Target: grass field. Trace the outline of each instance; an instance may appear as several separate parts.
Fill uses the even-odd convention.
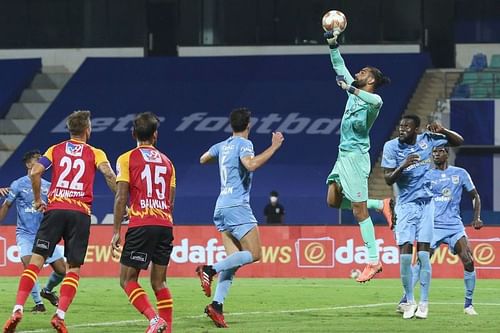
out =
[[[458,279],[436,279],[432,281],[430,311],[428,320],[404,320],[395,311],[395,306],[401,295],[400,281],[393,279],[376,279],[364,285],[356,284],[353,280],[339,279],[244,279],[236,279],[225,305],[226,319],[229,326],[228,332],[428,332],[447,330],[451,332],[500,332],[500,280],[479,280],[477,283],[474,304],[480,316],[474,317],[463,315],[463,281]],[[82,278],[77,296],[65,320],[71,333],[96,332],[109,333],[120,332],[133,333],[146,331],[147,321],[129,305],[126,297],[118,285],[118,279],[100,278]],[[203,313],[203,307],[210,302],[202,293],[197,279],[183,278],[173,278],[168,281],[174,297],[174,332],[220,332]],[[50,304],[46,304],[49,311],[45,314],[31,314],[27,310],[17,332],[52,332],[49,322],[54,310]],[[14,302],[18,279],[1,277],[0,282],[0,314],[2,322],[9,316]],[[32,308],[32,300],[28,299],[26,309]],[[149,288],[147,280],[141,280],[142,286]]]

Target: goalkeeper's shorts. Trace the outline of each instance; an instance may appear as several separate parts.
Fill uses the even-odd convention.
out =
[[[336,162],[326,181],[328,185],[335,182],[341,185],[343,195],[352,202],[362,202],[368,200],[368,179],[371,168],[370,161],[370,157],[368,153],[352,152],[346,152],[340,151]]]

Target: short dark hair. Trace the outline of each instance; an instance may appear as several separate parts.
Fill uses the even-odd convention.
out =
[[[26,163],[36,156],[38,155],[40,156],[41,154],[39,150],[38,149],[34,149],[27,152],[23,155],[22,161],[25,163]]]
[[[438,146],[433,147],[432,151],[433,149],[433,151],[437,149],[444,149],[448,154],[449,152],[449,147],[446,145],[442,145]]]
[[[89,127],[91,114],[89,110],[77,110],[68,116],[67,121],[67,127],[71,135],[82,135],[87,128]]]
[[[367,66],[368,70],[369,69],[373,76],[375,80],[374,88],[376,89],[381,86],[385,84],[389,84],[391,81],[391,79],[383,74],[378,68],[371,66]]]
[[[273,196],[278,197],[279,196],[277,191],[274,190],[270,192],[270,196]]]
[[[239,132],[243,132],[248,127],[250,120],[251,115],[251,111],[248,108],[244,107],[240,107],[242,108],[237,108],[232,111],[230,115],[230,123],[233,131],[237,133]]]
[[[159,126],[159,119],[154,113],[150,112],[145,112],[137,115],[133,122],[133,132],[137,140],[142,141],[150,140],[153,136],[153,135],[157,130]]]
[[[401,119],[409,119],[413,121],[415,123],[416,127],[420,127],[421,121],[420,117],[416,115],[410,114],[406,115],[403,115]]]

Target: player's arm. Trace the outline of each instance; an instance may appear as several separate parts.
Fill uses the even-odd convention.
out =
[[[469,195],[470,194],[472,198],[473,212],[473,217],[472,226],[476,229],[481,229],[483,226],[483,222],[480,217],[481,207],[481,202],[479,194],[476,189],[469,191]]]
[[[382,104],[382,99],[379,95],[355,88],[356,87],[349,85],[344,79],[343,81],[343,77],[337,77],[337,84],[344,90],[351,94],[354,94],[367,103],[375,107],[375,111],[381,108]]]
[[[49,163],[50,167],[50,160],[44,158],[46,156],[42,156],[39,161],[34,164],[31,169],[29,175],[32,185],[33,193],[34,197],[33,208],[39,211],[43,211],[46,205],[41,198],[41,182],[42,176],[46,169],[46,163]]]
[[[117,193],[116,175],[111,167],[109,162],[107,161],[103,162],[98,165],[98,169],[103,175],[105,179],[107,185],[113,193]]]
[[[280,132],[273,132],[272,137],[272,142],[270,147],[260,154],[256,156],[250,155],[242,157],[240,159],[245,168],[252,173],[254,171],[266,163],[274,154],[281,146],[284,140],[283,134]]]
[[[3,196],[7,196],[10,190],[9,188],[0,188],[0,196],[5,197]]]
[[[415,164],[419,162],[419,155],[417,154],[411,154],[409,155],[408,155],[405,161],[399,166],[395,168],[384,168],[384,178],[386,182],[387,185],[393,185],[401,176],[404,170],[411,165]]]
[[[217,157],[211,155],[210,151],[206,151],[202,156],[201,154],[200,160],[200,164],[203,164],[214,163],[217,161]]]
[[[126,213],[126,205],[128,201],[129,189],[129,183],[125,181],[118,181],[116,185],[115,199],[114,206],[114,211],[113,236],[111,242],[112,247],[114,252],[115,253],[120,251],[120,236],[122,220]]]
[[[458,133],[444,127],[441,124],[434,122],[427,126],[428,130],[434,133],[439,133],[444,135],[448,141],[449,145],[454,147],[462,145],[464,141],[463,137]]]
[[[18,188],[17,181],[14,181],[10,186],[10,188],[0,188],[0,194],[5,197],[6,197],[2,204],[0,208],[0,222],[4,220],[10,208],[17,197],[19,192]]]
[[[334,44],[336,45],[330,45],[330,59],[334,70],[338,76],[343,76],[344,80],[347,84],[347,85],[351,85],[354,80],[354,79],[347,68],[344,60],[340,53],[338,46],[338,44]]]
[[[176,187],[176,175],[175,168],[172,163],[172,175],[170,181],[170,197],[169,195],[170,200],[171,212],[173,213],[175,203]]]
[[[0,208],[0,223],[4,220],[12,204],[12,203],[5,199]]]

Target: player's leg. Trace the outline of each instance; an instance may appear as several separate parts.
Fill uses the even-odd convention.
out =
[[[16,238],[19,251],[21,259],[24,269],[27,269],[30,261],[34,242],[34,238],[31,236],[24,236],[20,233]],[[31,291],[31,296],[35,304],[31,311],[32,313],[45,312],[46,310],[40,295],[40,286],[38,280],[37,280],[33,287]]]
[[[52,305],[57,307],[59,302],[59,298],[56,293],[53,289],[60,284],[63,280],[66,274],[66,262],[64,261],[64,257],[63,252],[61,248],[56,246],[56,247],[52,256],[48,258],[46,262],[51,265],[53,271],[50,275],[46,285],[40,292],[41,297],[47,299]]]
[[[151,261],[154,250],[158,243],[158,239],[157,229],[151,226],[130,228],[126,232],[125,240],[120,260],[120,285],[123,289],[128,297],[130,303],[135,307],[138,312],[142,314],[148,319],[150,329],[158,324],[164,325],[163,331],[167,325],[163,319],[159,318],[148,297],[145,291],[138,282],[138,280],[141,269],[147,270],[148,266]],[[155,275],[162,273],[156,270]],[[163,273],[160,278],[163,278]]]
[[[466,237],[464,234],[457,242],[454,247],[454,250],[460,258],[464,267],[464,276],[465,292],[464,313],[470,315],[477,315],[472,303],[473,297],[476,281],[476,275],[472,253]]]
[[[173,237],[172,228],[160,227],[151,227],[158,230],[157,234],[164,234],[159,237],[156,248],[152,257],[151,276],[151,285],[155,294],[158,303],[156,303],[159,316],[167,323],[168,327],[166,331],[168,333],[172,332],[173,316],[173,299],[169,288],[166,283],[166,274],[168,265],[173,247],[172,240],[173,242]]]

